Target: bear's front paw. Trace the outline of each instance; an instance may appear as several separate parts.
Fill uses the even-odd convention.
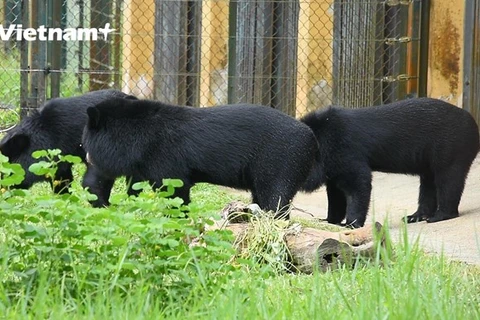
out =
[[[95,200],[90,202],[92,206],[92,207],[97,208],[109,207],[110,205],[109,201],[105,200]]]
[[[355,229],[363,227],[364,224],[359,222],[358,220],[348,221],[347,219],[345,226],[346,227],[351,229]]]
[[[414,223],[418,222],[425,221],[429,218],[428,217],[424,215],[414,214],[407,216],[401,219],[403,220],[407,223]]]

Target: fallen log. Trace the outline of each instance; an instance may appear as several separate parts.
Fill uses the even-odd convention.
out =
[[[375,235],[381,233],[382,225],[378,223],[357,229],[343,229],[339,231],[324,230],[310,227],[305,227],[298,223],[291,224],[286,221],[274,220],[271,214],[269,218],[255,205],[246,205],[240,202],[235,202],[228,205],[222,212],[222,219],[208,229],[216,229],[220,228],[230,230],[234,235],[236,239],[235,243],[240,255],[253,249],[251,239],[256,237],[255,233],[260,233],[258,225],[264,224],[263,228],[275,229],[288,252],[288,261],[284,261],[294,270],[303,273],[311,273],[316,268],[327,270],[335,267],[340,264],[347,265],[353,265],[358,257],[371,257],[378,248],[375,241]],[[379,244],[384,244],[382,239]],[[264,239],[269,237],[260,236]],[[265,220],[270,220],[266,224]],[[266,247],[270,246],[267,242]]]
[[[287,233],[285,240],[290,252],[293,264],[300,272],[311,273],[316,265],[321,269],[325,270],[335,266],[337,263],[349,265],[353,265],[357,257],[371,257],[377,248],[374,241],[375,231],[380,232],[382,227],[380,223],[376,223],[375,226],[369,225],[359,229],[336,232],[321,230],[313,228],[302,228],[294,233]]]

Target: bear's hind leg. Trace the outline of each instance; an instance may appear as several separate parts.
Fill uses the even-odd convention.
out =
[[[190,196],[190,190],[193,184],[189,181],[187,181],[183,180],[184,184],[182,187],[176,188],[174,193],[171,197],[173,198],[178,197],[182,199],[183,200],[183,204],[184,206],[188,206],[189,205],[191,201]],[[188,213],[189,209],[187,208],[180,208],[180,209],[185,215],[185,217],[188,217]]]
[[[357,171],[343,174],[337,181],[337,186],[342,190],[343,190],[346,196],[346,203],[347,207],[346,214],[346,225],[350,227],[357,228],[362,227],[365,223],[368,212],[372,188],[371,183],[372,177],[371,170],[368,168],[357,167]]]
[[[405,217],[407,223],[413,223],[421,221],[424,221],[433,216],[437,208],[437,192],[434,178],[433,174],[425,174],[420,176],[420,182],[419,195],[418,208],[416,212],[409,216]]]
[[[459,216],[458,208],[464,188],[469,166],[454,165],[449,168],[437,174],[435,181],[437,190],[438,207],[433,216],[426,220],[430,223],[455,218]]]
[[[184,182],[184,186],[175,189],[175,192],[172,198],[178,197],[182,199],[184,205],[188,205],[190,202],[190,193],[191,185],[189,184],[185,184]]]
[[[346,211],[347,205],[346,198],[344,192],[335,186],[335,184],[331,181],[327,181],[326,186],[327,190],[328,204],[328,210],[327,219],[328,223],[335,224],[341,224],[346,215]]]

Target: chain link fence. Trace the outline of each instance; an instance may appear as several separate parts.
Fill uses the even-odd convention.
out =
[[[422,4],[420,0],[405,1],[343,0],[203,0],[0,0],[2,15],[2,46],[0,54],[0,109],[17,111],[23,115],[43,104],[48,99],[59,96],[66,97],[98,89],[115,88],[142,98],[150,98],[181,105],[208,106],[231,103],[255,103],[273,107],[295,116],[332,104],[359,107],[389,102],[422,94],[421,44],[420,37]],[[41,41],[38,31],[36,41],[20,40],[28,27],[38,30],[42,26],[55,37],[50,41]],[[97,40],[88,39],[85,35],[93,30],[97,30]],[[101,31],[107,27],[115,30],[106,36]],[[74,39],[73,34],[85,36],[83,40]]]

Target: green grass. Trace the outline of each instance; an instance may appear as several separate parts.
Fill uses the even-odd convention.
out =
[[[478,280],[480,273],[477,268],[458,263],[447,262],[441,257],[427,256],[417,249],[399,248],[394,260],[386,265],[378,263],[352,270],[342,269],[324,274],[267,276],[260,274],[238,273],[237,278],[232,278],[227,285],[191,292],[190,300],[183,300],[159,301],[149,292],[146,286],[124,295],[116,293],[92,294],[92,298],[81,301],[65,295],[60,287],[49,287],[47,282],[34,297],[22,292],[18,303],[2,310],[6,319],[41,318],[58,319],[67,316],[76,319],[158,319],[162,318],[183,319],[446,319],[480,319],[480,284]]]
[[[302,275],[274,272],[267,266],[252,268],[237,266],[230,272],[218,274],[218,279],[205,273],[213,270],[202,266],[208,262],[198,258],[193,264],[197,269],[188,283],[188,291],[180,296],[175,291],[159,294],[155,275],[139,279],[135,286],[120,290],[112,285],[112,281],[99,279],[94,285],[82,282],[81,278],[77,278],[77,285],[94,288],[82,293],[68,289],[67,280],[59,281],[54,269],[42,269],[34,280],[37,284],[35,291],[28,283],[7,297],[8,282],[0,281],[0,318],[13,319],[137,319],[369,319],[480,319],[480,271],[478,267],[450,261],[441,256],[425,254],[415,243],[409,243],[404,236],[404,242],[383,248],[373,261],[359,263],[353,268],[342,267],[330,272]],[[217,212],[235,198],[220,188],[206,184],[199,184],[193,189],[192,200],[210,212]],[[91,209],[85,204],[85,212],[95,213],[108,212],[118,216],[111,221],[122,221],[123,217],[136,224],[135,212],[126,210],[135,203],[127,201],[127,205],[119,205],[111,209]],[[48,197],[50,193],[48,184],[38,184],[31,190],[32,196]],[[0,240],[0,270],[8,270],[9,266],[4,256],[7,251],[2,242],[10,235],[4,235]],[[125,193],[125,183],[120,179],[115,185],[113,196]],[[75,165],[76,176],[81,175],[84,165]],[[57,207],[68,215],[68,208]],[[142,213],[138,217],[143,220],[149,217]],[[75,208],[76,204],[72,202],[67,205]],[[72,188],[79,189],[77,181]],[[113,277],[116,281],[124,280]],[[120,267],[123,262],[117,261]]]
[[[206,301],[199,298],[197,303],[188,312],[178,311],[177,318],[192,318],[204,314],[206,318],[231,319],[389,319],[478,319],[480,315],[480,285],[477,280],[479,274],[478,269],[470,268],[464,265],[446,262],[440,258],[426,256],[417,250],[406,252],[402,250],[398,254],[397,258],[391,265],[384,267],[375,264],[361,269],[343,270],[310,276],[287,275],[266,279],[248,278],[243,282],[239,282],[209,301],[211,307],[205,308]]]

